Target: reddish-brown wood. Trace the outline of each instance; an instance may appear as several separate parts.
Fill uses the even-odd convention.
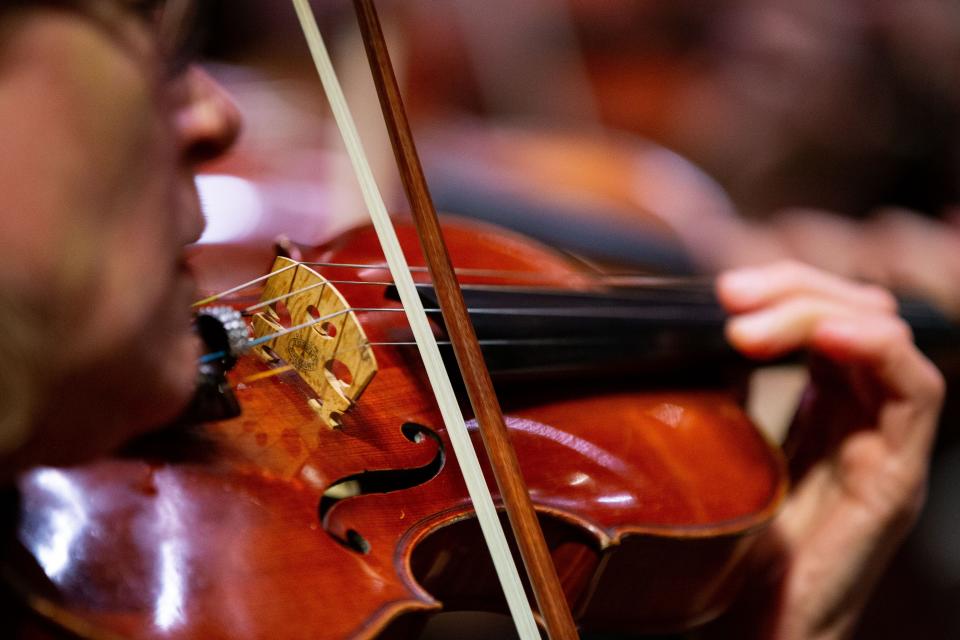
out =
[[[320,424],[295,376],[284,375],[236,387],[244,412],[241,418],[169,434],[165,448],[146,459],[111,460],[75,469],[39,469],[22,478],[23,515],[18,537],[59,592],[58,617],[65,626],[85,625],[128,638],[331,638],[410,637],[427,616],[446,607],[500,610],[503,606],[455,461],[448,455],[436,475],[406,489],[342,499],[319,517],[321,497],[330,484],[366,471],[426,468],[449,444],[414,350],[404,347],[376,347],[380,371],[338,431]],[[583,630],[646,630],[683,629],[715,616],[734,595],[751,540],[776,510],[785,490],[782,458],[748,422],[731,396],[717,392],[654,392],[631,388],[629,381],[499,389],[510,432],[566,595]],[[457,267],[536,272],[545,284],[589,287],[591,281],[557,254],[515,235],[480,224],[446,224],[444,234]],[[382,261],[372,230],[364,227],[304,256],[310,260],[376,264]],[[364,313],[359,316],[371,341],[405,340],[409,332],[400,313]],[[382,287],[346,285],[341,290],[354,306],[386,306]],[[323,270],[332,279],[385,280],[386,269]],[[400,226],[401,240],[412,264],[423,264],[412,228]],[[267,365],[245,357],[232,375],[235,382]],[[339,543],[356,532],[368,546],[366,554]],[[402,425],[420,424],[437,437],[412,438]]]

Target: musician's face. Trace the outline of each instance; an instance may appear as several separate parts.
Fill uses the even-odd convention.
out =
[[[150,22],[117,1],[101,15],[78,10],[33,7],[0,19],[0,293],[12,291],[33,304],[46,339],[39,373],[45,380],[33,437],[44,441],[39,458],[46,462],[70,461],[107,450],[134,431],[161,424],[183,409],[195,382],[198,347],[190,329],[190,304],[195,296],[193,280],[183,262],[183,246],[197,240],[203,225],[193,181],[195,163],[225,151],[238,131],[239,115],[221,90],[196,67],[171,71]],[[110,0],[92,0],[101,10]]]

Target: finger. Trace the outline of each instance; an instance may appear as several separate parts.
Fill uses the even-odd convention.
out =
[[[797,262],[785,261],[762,267],[746,268],[729,271],[719,276],[717,288],[719,298],[730,313],[750,311],[773,304],[792,296],[816,296],[830,299],[861,308],[893,313],[897,306],[896,299],[887,291],[880,287],[855,283]]]
[[[726,324],[727,337],[733,346],[749,357],[760,359],[774,358],[809,346],[817,324],[827,317],[852,318],[863,316],[864,312],[850,305],[822,297],[797,296],[751,312],[732,317]]]
[[[890,397],[880,417],[880,428],[894,449],[908,454],[916,453],[925,455],[932,443],[938,415],[945,395],[945,383],[942,374],[913,344],[909,328],[901,319],[891,316],[877,315],[857,318],[833,316],[822,320],[816,326],[811,339],[811,348],[836,362],[855,365],[870,374]]]

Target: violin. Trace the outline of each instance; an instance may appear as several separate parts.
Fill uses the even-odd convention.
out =
[[[62,622],[73,620],[126,637],[267,637],[360,638],[410,634],[438,610],[505,610],[489,558],[477,549],[480,536],[447,434],[410,343],[410,334],[372,229],[365,226],[322,247],[303,250],[300,263],[281,258],[257,298],[245,293],[230,303],[244,309],[321,282],[327,283],[264,306],[252,323],[294,327],[299,320],[354,308],[301,332],[274,339],[265,350],[242,357],[229,375],[242,414],[235,418],[173,429],[131,451],[138,457],[104,461],[74,470],[39,469],[20,481],[24,516],[18,536],[62,597]],[[642,390],[628,372],[611,381],[600,377],[584,352],[594,349],[590,341],[558,353],[556,346],[583,307],[567,309],[567,322],[548,328],[553,337],[539,344],[523,343],[523,359],[498,356],[545,308],[537,302],[512,314],[496,314],[495,333],[480,329],[481,344],[493,363],[510,434],[566,595],[583,630],[640,632],[684,629],[716,616],[734,596],[749,544],[775,512],[787,489],[782,455],[746,419],[732,394],[715,391]],[[485,224],[448,219],[443,232],[466,291],[508,295],[611,295],[618,305],[624,295],[541,244]],[[432,294],[412,226],[398,224],[398,234],[427,300]],[[350,398],[347,410],[331,409],[342,398]],[[613,357],[609,349],[596,350],[600,361]]]

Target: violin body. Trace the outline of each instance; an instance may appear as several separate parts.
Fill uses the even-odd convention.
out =
[[[47,576],[46,617],[80,634],[146,638],[331,638],[412,637],[433,612],[462,609],[503,611],[505,605],[417,351],[405,345],[410,333],[402,313],[357,311],[357,317],[376,354],[379,370],[357,401],[331,428],[310,405],[310,391],[295,371],[251,381],[275,365],[249,355],[230,373],[243,414],[231,420],[170,429],[134,457],[103,461],[75,469],[38,469],[22,477],[19,540]],[[734,597],[752,541],[776,511],[787,490],[783,458],[746,419],[732,394],[721,391],[643,390],[628,375],[609,380],[591,377],[498,385],[508,427],[565,591],[581,629],[630,633],[687,629],[717,616]],[[597,286],[592,277],[559,254],[521,236],[486,225],[447,220],[443,231],[455,266],[483,275],[461,276],[462,284],[515,285],[519,274],[534,274],[543,285],[584,290]],[[303,250],[303,261],[380,265],[383,257],[371,228],[360,228],[323,247]],[[356,308],[399,308],[378,284],[343,284],[339,292]],[[329,281],[389,281],[385,267],[322,269]],[[400,223],[398,232],[410,265],[423,265],[413,227]],[[351,385],[351,372],[331,370],[343,385]]]

